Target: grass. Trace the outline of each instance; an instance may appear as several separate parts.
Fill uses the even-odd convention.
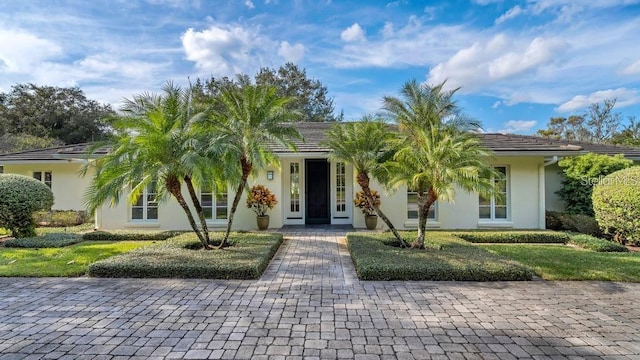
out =
[[[36,228],[36,232],[38,235],[42,235],[50,233],[80,233],[88,231],[93,230],[95,224],[91,223],[86,223],[80,225],[65,227],[40,227]]]
[[[113,256],[152,244],[147,241],[127,241],[125,242],[86,242],[61,248],[26,249],[8,248],[0,248],[0,276],[7,277],[69,277],[86,275],[88,264]]]
[[[232,246],[223,250],[194,250],[201,246],[194,233],[186,233],[151,246],[143,248],[91,264],[89,268],[89,275],[99,277],[131,277],[154,278],[210,278],[233,279],[258,279],[283,241],[282,234],[260,233],[232,233],[229,240]],[[211,233],[212,239],[221,237],[222,233]]]
[[[565,246],[516,244],[516,245],[490,244],[478,246],[491,252],[496,255],[508,258],[518,262],[534,270],[536,274],[546,280],[594,280],[640,282],[640,253],[627,253],[597,252]]]
[[[355,233],[347,234],[348,246],[359,278],[363,280],[449,280],[472,281],[521,280],[530,280],[533,274],[530,270],[525,267],[463,240],[450,233],[442,232],[430,232],[426,235],[429,241],[427,250],[414,250],[402,249],[396,246],[394,239],[390,233],[377,234]],[[401,232],[403,237],[410,239],[416,236],[415,232]]]

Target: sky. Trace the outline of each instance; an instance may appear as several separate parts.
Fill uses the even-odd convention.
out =
[[[305,69],[309,77],[320,80],[327,88],[338,112],[343,111],[346,120],[357,120],[365,114],[379,111],[383,95],[398,96],[401,85],[412,78],[430,84],[445,82],[448,89],[458,88],[455,99],[464,112],[483,123],[485,131],[530,134],[545,126],[551,117],[581,115],[590,104],[608,99],[617,99],[616,110],[626,116],[640,116],[640,0],[501,0],[399,1],[171,0],[22,0],[3,2],[0,18],[0,92],[8,92],[15,83],[33,82],[39,85],[78,86],[91,98],[118,107],[121,100],[143,92],[158,92],[167,80],[184,85],[197,78],[229,76],[239,73],[254,75],[261,67],[277,68],[287,62],[293,62]]]

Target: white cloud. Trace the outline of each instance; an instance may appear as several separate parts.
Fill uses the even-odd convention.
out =
[[[536,38],[527,43],[519,39],[512,39],[503,34],[498,34],[489,40],[475,43],[471,46],[460,50],[445,62],[441,62],[431,69],[428,76],[428,83],[439,83],[447,79],[450,87],[463,87],[463,91],[473,91],[501,80],[519,75],[529,71],[534,71],[540,67],[554,62],[567,46],[564,41],[557,39]]]
[[[536,126],[537,121],[533,120],[510,120],[504,123],[505,128],[497,131],[497,132],[502,133],[525,133],[529,132],[532,128]]]
[[[393,36],[394,32],[394,27],[392,22],[387,21],[381,30],[381,34],[386,38]]]
[[[244,3],[246,7],[250,9],[254,9],[255,7],[254,3],[250,0],[245,0],[245,2]]]
[[[472,2],[476,3],[476,4],[484,6],[487,5],[491,4],[498,3],[502,2],[502,0],[472,0]]]
[[[495,103],[491,106],[491,108],[496,109],[502,105],[502,101],[498,100],[500,101],[493,102]]]
[[[239,73],[246,73],[257,69],[266,55],[265,50],[273,45],[271,41],[263,38],[257,33],[236,25],[212,25],[207,29],[199,32],[190,27],[181,37],[186,59],[194,62],[199,69],[209,72],[217,76],[229,76]]]
[[[292,45],[286,41],[282,41],[278,50],[278,54],[288,62],[298,63],[304,56],[305,49],[303,45],[299,43]]]
[[[505,13],[495,20],[495,24],[501,24],[506,21],[508,20],[516,17],[523,13],[523,9],[518,5],[510,9]]]
[[[617,99],[616,104],[617,108],[640,103],[640,92],[636,89],[629,89],[622,87],[622,88],[603,90],[594,92],[588,95],[576,95],[570,100],[560,105],[557,109],[558,111],[563,113],[580,110],[587,108],[590,104],[602,102],[609,99]]]
[[[638,61],[636,62],[631,64],[624,68],[622,72],[623,74],[632,75],[640,74],[640,61]]]
[[[357,22],[345,29],[341,34],[341,39],[345,42],[359,42],[365,40],[365,35],[364,31]]]
[[[57,44],[49,40],[41,38],[35,35],[22,30],[8,30],[0,29],[0,61],[0,69],[13,73],[27,73],[33,70],[33,68],[43,61],[52,59],[63,55],[63,49]]]

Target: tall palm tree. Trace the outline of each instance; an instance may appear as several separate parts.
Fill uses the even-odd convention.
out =
[[[327,140],[323,143],[332,149],[332,158],[352,164],[357,173],[357,181],[363,192],[369,204],[386,224],[403,247],[407,245],[400,236],[393,224],[383,212],[374,200],[370,187],[371,178],[381,180],[385,178],[385,168],[384,163],[390,156],[389,148],[390,140],[394,139],[394,134],[383,121],[365,115],[360,121],[334,125],[327,133]]]
[[[236,190],[229,216],[225,235],[218,248],[227,246],[228,237],[232,227],[234,216],[243,193],[247,186],[248,177],[272,164],[278,164],[278,158],[272,151],[274,145],[295,149],[293,141],[302,137],[290,123],[298,118],[298,114],[287,110],[286,106],[293,98],[279,97],[275,87],[252,84],[241,77],[237,83],[230,83],[220,88],[219,95],[210,100],[211,114],[207,120],[199,122],[203,129],[211,135],[207,145],[208,156],[212,158],[223,159],[222,163],[231,168],[223,171],[228,174],[235,170],[234,175],[228,175],[227,180]]]
[[[457,90],[445,91],[443,83],[433,86],[419,84],[414,80],[404,84],[401,91],[401,98],[391,97],[384,97],[384,109],[391,118],[397,122],[399,129],[399,137],[396,142],[394,158],[387,164],[391,184],[396,186],[402,184],[417,192],[418,212],[418,236],[412,244],[413,248],[424,249],[427,215],[432,205],[439,199],[451,202],[454,200],[454,185],[464,190],[485,195],[493,193],[492,174],[497,175],[487,160],[492,156],[491,152],[483,147],[479,138],[473,131],[480,127],[479,123],[461,114],[459,109],[452,98]]]
[[[122,115],[113,119],[112,125],[114,133],[111,139],[93,146],[92,151],[106,147],[110,148],[110,153],[84,166],[82,170],[83,176],[91,166],[95,168],[93,180],[85,195],[87,207],[92,211],[106,203],[116,205],[123,194],[129,194],[128,201],[135,202],[145,189],[152,187],[157,196],[156,201],[163,201],[170,197],[175,198],[185,213],[193,230],[197,235],[204,249],[210,249],[209,234],[203,211],[194,188],[199,184],[214,183],[215,166],[196,151],[200,137],[194,130],[194,123],[205,115],[203,109],[193,102],[190,90],[181,88],[169,82],[164,86],[161,94],[144,93],[125,100],[121,109]],[[200,221],[199,228],[182,191],[182,183],[186,185]]]

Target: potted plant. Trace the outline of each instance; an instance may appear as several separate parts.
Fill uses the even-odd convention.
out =
[[[269,216],[265,213],[270,209],[271,209],[278,203],[276,198],[266,186],[262,185],[254,185],[250,190],[247,199],[247,207],[251,208],[257,215],[257,225],[260,230],[264,230],[268,228],[269,224]]]
[[[354,200],[355,206],[361,209],[361,210],[365,216],[365,222],[367,230],[374,230],[377,226],[377,215],[375,214],[375,210],[369,203],[364,195],[363,191],[358,191]],[[371,193],[374,200],[376,206],[379,206],[381,202],[380,200],[380,196],[377,191],[373,190],[372,189]]]

